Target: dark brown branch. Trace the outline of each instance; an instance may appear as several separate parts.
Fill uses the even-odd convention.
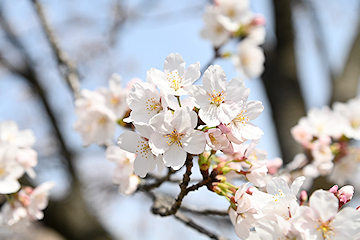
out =
[[[323,27],[322,26],[317,12],[313,2],[309,0],[301,0],[306,3],[306,5],[311,13],[314,31],[316,33],[318,45],[321,46],[321,52],[322,60],[328,67],[329,73],[333,86],[331,99],[329,105],[336,101],[344,102],[351,98],[355,98],[360,75],[360,32],[359,28],[360,24],[360,21],[357,22],[357,35],[354,40],[353,44],[343,70],[340,74],[335,74],[330,67],[329,58],[328,53],[325,47],[324,43],[326,40]]]
[[[111,27],[110,26],[109,36],[109,40],[110,46],[114,47],[116,45],[117,41],[117,35],[118,35],[127,19],[127,16],[125,10],[124,10],[120,0],[116,0],[116,2],[114,6],[115,13],[114,16],[114,21]]]
[[[72,187],[67,201],[60,202],[50,201],[48,208],[45,211],[45,217],[43,222],[57,231],[67,239],[82,240],[91,238],[92,239],[105,240],[110,239],[107,233],[100,225],[95,217],[90,214],[82,197],[81,187],[76,175],[75,169],[73,164],[74,154],[70,148],[66,145],[64,137],[59,126],[59,118],[53,109],[49,104],[49,96],[43,87],[28,53],[15,34],[11,29],[6,26],[10,26],[1,14],[0,21],[1,26],[4,30],[7,37],[20,53],[25,64],[20,67],[15,66],[9,62],[0,54],[0,60],[3,65],[9,69],[12,73],[21,77],[26,81],[38,96],[44,108],[55,136],[60,146],[59,153],[67,164],[69,174],[72,176]]]
[[[193,229],[201,233],[206,235],[210,238],[213,239],[224,240],[227,239],[223,237],[215,234],[204,228],[196,223],[195,222],[184,215],[179,211],[177,211],[174,215],[175,218]],[[164,195],[156,194],[154,192],[148,191],[142,189],[141,191],[143,191],[146,195],[152,199],[156,208],[160,208],[161,207],[170,209],[172,205],[171,204],[171,198]]]
[[[161,178],[157,178],[157,179],[154,183],[150,184],[145,184],[138,187],[142,189],[143,189],[147,191],[149,191],[160,186],[163,182],[168,181],[169,181],[171,175],[175,173],[177,171],[170,169],[172,168],[168,168],[168,172],[167,175]]]
[[[275,125],[284,163],[290,162],[297,153],[302,151],[301,146],[294,141],[290,133],[290,129],[297,124],[299,118],[306,115],[305,108],[298,81],[294,48],[293,33],[290,0],[273,0],[276,29],[277,44],[275,48],[266,52],[265,71],[262,78],[267,94],[271,106],[272,114]]]
[[[347,60],[342,73],[334,79],[333,84],[333,89],[331,103],[337,101],[344,102],[350,99],[355,97],[357,92],[359,82],[360,72],[360,31],[359,29],[355,40],[350,51],[350,53]],[[357,25],[360,26],[360,20]]]
[[[193,209],[185,206],[181,206],[180,210],[194,214],[201,215],[211,215],[222,216],[224,217],[229,216],[228,211],[213,210],[209,209],[199,210]]]
[[[185,165],[186,167],[186,171],[183,176],[183,180],[180,184],[180,192],[176,199],[174,203],[170,208],[166,208],[162,207],[157,209],[154,205],[152,210],[154,214],[158,214],[162,216],[166,216],[171,215],[176,213],[180,207],[183,199],[188,193],[187,187],[190,181],[190,175],[192,174],[191,170],[193,165],[193,157],[190,153],[189,155],[188,153]]]
[[[76,98],[80,97],[80,86],[78,70],[76,64],[65,51],[60,48],[60,44],[55,32],[53,28],[50,24],[44,12],[43,7],[38,0],[31,0],[34,4],[38,14],[41,23],[51,47],[52,47],[54,53],[57,61],[59,70],[61,74],[64,78],[71,89],[75,97]]]
[[[226,240],[226,238],[217,235],[209,231],[195,223],[194,221],[188,218],[179,211],[173,216],[176,216],[174,217],[188,226],[196,230],[201,233],[205,234],[210,237],[208,238],[219,240]]]
[[[206,71],[209,66],[213,65],[216,59],[220,57],[219,50],[221,48],[214,48],[214,54],[212,58],[210,59],[208,63],[204,65],[201,69],[201,75],[203,75],[205,71]]]

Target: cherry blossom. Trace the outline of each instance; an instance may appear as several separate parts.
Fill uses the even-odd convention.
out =
[[[353,138],[357,140],[360,140],[360,107],[359,109],[360,103],[360,96],[356,97],[358,98],[351,99],[346,103],[335,102],[333,106],[334,111],[345,118],[345,120],[343,124],[344,126],[344,132],[345,136],[349,138]]]
[[[187,153],[194,154],[199,154],[203,152],[205,148],[206,142],[205,134],[202,132],[194,129],[197,124],[197,117],[195,112],[191,111],[187,108],[178,108],[173,114],[171,110],[157,115],[151,119],[150,124],[154,127],[155,133],[152,134],[150,140],[150,146],[155,154],[164,154],[164,162],[166,166],[171,167],[176,170],[183,166],[186,159]]]
[[[133,163],[135,159],[136,155],[132,153],[127,152],[121,149],[117,146],[111,146],[106,149],[105,155],[107,159],[117,164],[116,169],[115,167],[113,178],[112,177],[113,183],[119,185],[119,192],[123,194],[128,195],[132,194],[136,190],[139,183],[139,178],[134,174],[134,170]]]
[[[165,109],[166,109],[166,103],[165,98],[161,97],[160,93],[157,91],[156,86],[150,83],[143,82],[139,82],[134,84],[132,89],[130,92],[128,97],[126,101],[130,109],[132,110],[129,118],[123,121],[130,122],[132,121],[139,122],[149,123],[149,120],[154,116]]]
[[[264,70],[265,55],[262,49],[255,43],[249,39],[245,39],[238,44],[238,53],[232,59],[235,66],[241,74],[250,79],[256,78],[260,77]]]
[[[99,145],[106,145],[110,142],[113,137],[115,131],[116,123],[116,116],[111,110],[106,107],[102,105],[97,105],[82,114],[77,120],[74,124],[74,129],[82,134],[83,141],[85,146],[89,145],[94,142]]]
[[[200,64],[199,62],[192,64],[185,70],[185,62],[180,54],[176,53],[172,53],[167,56],[165,60],[164,68],[164,72],[153,68],[148,71],[148,79],[159,87],[162,92],[166,95],[168,94],[178,96],[187,95],[191,89],[192,85],[200,76]]]
[[[210,40],[215,47],[218,47],[225,43],[230,37],[231,35],[229,31],[224,27],[222,23],[220,23],[218,19],[219,13],[213,6],[207,6],[205,10],[205,14],[203,15],[203,19],[205,23],[205,27],[201,32],[201,37],[205,38]]]
[[[118,119],[122,118],[127,110],[126,98],[128,94],[127,92],[128,90],[123,88],[121,84],[121,78],[122,77],[117,74],[113,74],[110,79],[109,82],[109,88],[100,88],[96,91],[98,92],[104,96],[106,106],[110,108],[114,113]]]
[[[21,185],[18,181],[19,177],[20,179],[24,173],[24,169],[16,160],[16,156],[17,150],[13,148],[7,147],[0,147],[0,193],[3,194],[8,194],[13,193],[19,190]]]
[[[152,172],[155,168],[157,164],[158,170],[161,172],[164,167],[163,158],[161,154],[154,155],[150,147],[149,142],[150,137],[154,132],[150,126],[146,124],[135,124],[136,128],[140,134],[133,132],[125,132],[119,136],[117,143],[121,149],[136,154],[135,160],[133,165],[135,174],[141,177],[145,177],[147,173]]]
[[[317,190],[310,196],[309,207],[304,206],[300,208],[301,214],[303,221],[299,228],[314,239],[352,239],[360,230],[360,212],[359,212],[352,208],[345,208],[338,212],[338,207],[339,203],[337,198],[330,192],[322,190]]]
[[[221,123],[227,124],[239,114],[241,110],[241,106],[243,103],[243,98],[248,95],[249,90],[245,88],[245,85],[242,79],[238,77],[231,79],[228,83],[224,71],[220,66],[216,65],[214,66],[210,66],[205,72],[203,78],[203,86],[194,86],[190,96],[195,106],[199,107],[199,117],[209,126],[215,126]]]
[[[43,219],[44,215],[42,211],[40,210],[44,210],[47,206],[48,204],[49,192],[53,187],[54,189],[55,183],[53,182],[46,182],[41,184],[31,191],[29,195],[29,199],[30,201],[27,207],[28,213],[31,218],[40,220]]]

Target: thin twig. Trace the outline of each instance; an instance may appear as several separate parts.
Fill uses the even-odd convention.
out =
[[[172,168],[168,168],[168,172],[167,175],[161,178],[155,178],[157,179],[154,183],[150,184],[145,184],[138,187],[141,188],[145,190],[149,191],[160,186],[163,182],[168,181],[169,181],[171,175],[175,173],[177,171],[170,169]]]
[[[8,40],[17,48],[23,60],[23,64],[19,67],[16,67],[0,54],[0,62],[14,74],[20,76],[25,80],[38,96],[44,108],[55,136],[59,144],[59,153],[65,161],[72,179],[72,186],[70,194],[71,198],[70,201],[57,202],[52,201],[46,211],[51,213],[52,218],[45,218],[44,221],[47,225],[53,228],[63,235],[67,239],[75,239],[77,234],[83,237],[88,235],[93,237],[96,236],[103,239],[111,239],[105,231],[99,224],[97,220],[93,215],[89,214],[84,204],[84,201],[81,196],[81,189],[80,182],[76,174],[73,160],[75,156],[71,148],[66,145],[64,137],[59,125],[59,120],[54,110],[49,103],[49,96],[42,86],[34,64],[30,56],[12,29],[8,27],[9,25],[5,18],[0,13],[0,24],[4,31]],[[76,226],[82,219],[86,219],[87,223],[81,229],[77,229],[77,231],[70,231],[70,226]],[[70,214],[69,212],[75,212],[77,211],[81,213]]]
[[[80,86],[78,70],[76,64],[65,51],[60,48],[59,41],[53,27],[50,24],[44,12],[43,7],[38,0],[31,0],[34,4],[38,14],[40,21],[45,32],[48,40],[53,50],[57,60],[59,70],[61,74],[64,78],[73,92],[75,98],[80,97]]]
[[[200,71],[201,73],[201,77],[204,73],[208,68],[210,66],[214,63],[216,59],[220,57],[219,51],[222,46],[218,47],[214,47],[214,54],[212,58],[208,61],[208,63],[203,66]]]
[[[179,211],[177,211],[174,215],[175,218],[193,229],[196,230],[201,233],[207,235],[209,238],[214,239],[220,240],[224,240],[227,239],[223,237],[215,234],[201,226],[196,223],[191,219],[190,219],[183,214]],[[171,198],[164,195],[156,194],[153,192],[142,189],[141,191],[142,191],[149,197],[153,200],[154,204],[154,205],[158,205],[162,207],[169,208],[171,207]]]
[[[201,215],[210,215],[225,216],[229,216],[228,211],[216,210],[206,209],[202,210],[198,210],[190,208],[185,206],[181,206],[180,210],[194,214]]]
[[[153,179],[158,181],[159,180],[163,178],[164,177],[158,176],[150,173],[149,172],[145,178],[146,179]],[[178,183],[182,182],[182,179],[178,178],[170,178],[166,180],[166,182],[180,184]],[[190,181],[191,182],[199,182],[203,180],[199,178],[197,179],[195,179],[191,178]]]
[[[118,36],[117,38],[118,34],[124,26],[124,22],[125,23],[127,19],[127,15],[124,9],[120,0],[117,0],[113,8],[115,10],[114,17],[115,18],[113,23],[110,28],[109,35],[109,42],[110,46],[114,47],[117,42]]]
[[[174,204],[169,208],[163,208],[165,207],[156,208],[154,205],[152,210],[154,214],[158,214],[162,216],[166,216],[170,215],[175,214],[180,207],[182,202],[183,198],[188,194],[187,187],[190,181],[190,175],[192,174],[191,170],[193,165],[193,160],[192,162],[193,156],[189,153],[186,160],[186,171],[183,176],[183,180],[180,184],[180,192],[176,199],[175,200]]]
[[[196,230],[201,233],[205,234],[211,238],[211,239],[222,240],[226,240],[226,238],[221,236],[219,236],[211,232],[195,223],[192,219],[190,219],[183,214],[179,211],[174,215],[176,219],[182,222],[188,226]]]

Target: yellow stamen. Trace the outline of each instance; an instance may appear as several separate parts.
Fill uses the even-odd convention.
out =
[[[179,146],[182,146],[181,139],[184,135],[185,134],[180,133],[179,134],[175,128],[170,134],[164,135],[164,137],[167,137],[169,141],[167,141],[168,146],[169,145],[173,145],[171,144],[175,143]]]

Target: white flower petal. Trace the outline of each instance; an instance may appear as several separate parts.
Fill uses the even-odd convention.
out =
[[[175,170],[177,170],[181,168],[184,164],[186,160],[187,155],[184,149],[176,144],[172,144],[169,148],[164,154],[164,157],[165,165],[171,167]]]
[[[184,76],[185,70],[185,62],[182,57],[179,53],[171,53],[166,57],[164,67],[164,71],[165,73],[168,72],[178,71],[180,77]]]
[[[120,148],[127,151],[132,153],[136,153],[136,150],[139,148],[137,147],[139,143],[145,141],[140,135],[134,132],[128,131],[126,132],[125,132],[119,136],[117,144],[118,144]]]
[[[183,85],[185,86],[193,84],[196,80],[200,78],[200,62],[198,62],[193,64],[192,64],[186,69],[184,81],[183,79],[182,84]]]
[[[205,133],[204,133],[200,131],[196,130],[191,133],[183,137],[181,143],[182,141],[182,145],[185,151],[192,154],[199,154],[203,152],[204,152],[206,143]]]
[[[309,205],[313,210],[317,212],[322,222],[326,222],[335,216],[338,210],[338,206],[339,204],[338,200],[334,195],[334,194],[327,191],[321,190],[317,190],[310,196]]]
[[[154,170],[156,165],[155,159],[154,156],[151,152],[152,151],[149,151],[144,154],[138,154],[135,159],[134,164],[134,171],[136,175],[138,175],[143,178],[144,176],[145,178],[146,174]]]
[[[214,65],[216,66],[211,65],[205,72],[203,78],[203,85],[205,90],[210,93],[218,93],[222,91],[226,92],[226,85],[227,81],[226,79],[226,75],[224,71],[219,65]]]

